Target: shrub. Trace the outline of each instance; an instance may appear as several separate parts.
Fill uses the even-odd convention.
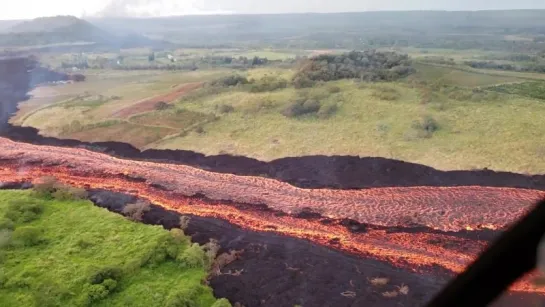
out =
[[[40,215],[43,211],[43,205],[39,203],[31,203],[24,201],[13,201],[9,203],[7,210],[5,214],[5,218],[10,220],[14,222],[23,223],[27,223],[36,220]]]
[[[232,306],[228,300],[224,298],[218,300],[210,307],[232,307]]]
[[[184,216],[180,216],[179,221],[179,225],[180,229],[185,230],[188,228],[191,218],[187,216],[183,215]]]
[[[234,111],[234,107],[228,104],[222,104],[218,106],[217,107],[218,112],[222,114],[229,113],[233,112]]]
[[[117,286],[117,281],[112,279],[107,279],[103,281],[102,284],[109,292],[112,292]]]
[[[379,123],[376,125],[376,129],[379,134],[383,136],[387,134],[389,132],[390,128],[390,126],[388,124],[384,123]]]
[[[304,75],[300,75],[302,76],[297,76],[293,79],[293,83],[294,87],[298,89],[305,88],[310,88],[312,87],[317,83],[306,76]]]
[[[24,227],[20,227],[16,228],[13,232],[12,239],[16,246],[23,246],[27,247],[39,245],[45,241],[42,236],[43,230],[37,227],[26,226]]]
[[[439,129],[439,125],[437,121],[432,117],[428,115],[422,118],[422,119],[418,121],[414,121],[412,125],[412,128],[417,131],[417,135],[416,136],[420,138],[430,138],[433,134],[435,132]]]
[[[150,203],[146,201],[142,201],[140,200],[135,203],[126,205],[122,212],[126,216],[130,219],[134,221],[142,221],[143,215],[144,213],[149,211],[150,209]]]
[[[14,230],[15,228],[15,224],[11,219],[7,218],[1,218],[0,221],[0,230]]]
[[[51,195],[57,188],[59,184],[56,178],[51,176],[47,176],[39,179],[34,185],[34,191],[37,195],[39,197],[43,198],[47,198],[51,197]]]
[[[7,229],[0,229],[0,249],[1,249],[8,246],[10,244],[12,236],[12,231]]]
[[[199,126],[195,127],[194,131],[199,134],[204,134],[205,132],[205,131],[202,125],[197,125]]]
[[[88,302],[90,303],[102,300],[108,296],[109,292],[106,288],[106,287],[100,284],[94,284],[88,286],[87,293]]]
[[[290,118],[297,117],[307,114],[314,113],[318,112],[321,106],[319,102],[315,100],[308,100],[304,101],[298,100],[287,105],[281,113],[285,116]]]
[[[205,266],[205,258],[206,256],[204,251],[196,242],[188,248],[184,250],[184,251],[177,259],[180,263],[182,267],[189,268],[197,268]]]
[[[341,88],[338,86],[330,86],[328,89],[329,93],[331,93],[332,94],[341,92]]]
[[[89,279],[89,283],[93,285],[102,284],[107,280],[111,280],[118,281],[121,279],[122,275],[122,270],[118,268],[114,267],[106,267],[99,269],[93,273]]]
[[[250,87],[250,92],[255,92],[253,93],[260,92],[273,91],[279,89],[286,88],[288,84],[288,82],[284,79],[279,77],[271,76],[265,76],[257,81],[253,81]]]
[[[221,248],[217,240],[213,239],[209,239],[211,240],[203,246],[206,256],[206,264],[207,266],[211,266],[215,259],[219,250]]]
[[[272,98],[266,97],[262,97],[257,100],[249,105],[249,106],[245,108],[245,113],[250,114],[254,114],[265,110],[269,110],[275,108],[275,104],[273,100],[270,99]]]
[[[55,177],[41,177],[38,181],[34,186],[34,191],[37,197],[44,198],[53,198],[59,200],[75,200],[86,199],[88,195],[85,189],[70,186],[59,183]]]
[[[85,189],[69,186],[59,186],[56,191],[51,194],[54,199],[61,200],[61,201],[76,200],[86,199],[88,195],[86,190]]]
[[[195,300],[199,294],[197,289],[192,288],[190,289],[184,289],[173,292],[167,297],[167,301],[165,305],[167,307],[194,307],[199,306]]]
[[[212,81],[210,84],[214,86],[228,87],[235,86],[241,84],[247,84],[248,80],[244,77],[239,75],[231,75]]]
[[[326,104],[321,106],[318,112],[318,117],[324,119],[328,118],[337,112],[338,108],[337,104],[336,103],[332,103],[330,104]]]
[[[392,88],[382,87],[373,92],[372,96],[381,100],[390,101],[394,101],[400,98],[400,95],[398,91]]]
[[[155,109],[156,110],[160,110],[158,111],[170,109],[174,107],[174,106],[163,101],[160,101],[156,103],[154,107]]]

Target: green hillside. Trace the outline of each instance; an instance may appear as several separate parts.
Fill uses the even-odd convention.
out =
[[[191,244],[181,231],[169,232],[158,226],[150,226],[130,221],[123,217],[96,207],[88,201],[63,201],[38,197],[31,191],[0,191],[0,306],[10,307],[39,306],[211,306],[216,302],[211,289],[201,284],[207,273],[203,266],[188,261],[188,255],[195,256],[201,247]],[[178,255],[173,258],[169,255],[174,253]]]

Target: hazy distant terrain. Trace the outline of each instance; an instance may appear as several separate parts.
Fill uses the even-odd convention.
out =
[[[522,44],[517,40],[504,39],[506,35],[520,35],[531,40],[542,39],[545,35],[545,10],[522,10],[518,11],[441,12],[437,11],[339,13],[333,14],[238,15],[194,16],[142,19],[95,19],[89,20],[102,28],[113,30],[131,30],[154,37],[158,37],[187,46],[227,46],[232,47],[266,45],[277,48],[336,48],[357,49],[366,47],[405,46],[466,49],[477,48],[501,49],[505,48],[526,49],[534,49],[539,47],[528,43]]]

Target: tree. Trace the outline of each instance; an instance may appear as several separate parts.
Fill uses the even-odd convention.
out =
[[[155,53],[152,52],[148,57],[148,61],[151,62],[155,61]]]

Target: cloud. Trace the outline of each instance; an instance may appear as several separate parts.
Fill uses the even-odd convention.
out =
[[[174,0],[112,0],[101,10],[94,15],[97,17],[142,17],[161,16],[184,15],[207,14],[218,14],[233,13],[233,11],[218,9],[218,6],[212,1],[187,0],[182,2]]]
[[[131,16],[135,17],[204,14],[231,13],[270,13],[333,12],[363,11],[376,10],[472,10],[495,9],[530,9],[545,8],[545,0],[520,0],[515,2],[511,0],[460,0],[456,1],[446,0],[416,0],[412,1],[402,0],[273,0],[142,0],[112,0],[96,15],[104,17],[122,17]]]

